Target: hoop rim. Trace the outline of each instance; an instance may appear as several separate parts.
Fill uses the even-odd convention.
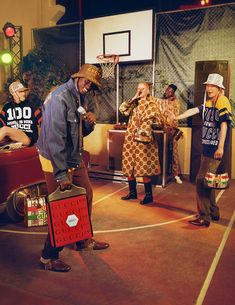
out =
[[[119,55],[115,54],[101,54],[96,56],[97,60],[102,61],[105,63],[112,63],[117,64],[119,61]]]

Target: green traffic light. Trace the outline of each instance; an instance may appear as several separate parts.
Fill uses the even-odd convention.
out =
[[[12,61],[12,54],[8,52],[4,52],[6,53],[2,53],[1,56],[1,62],[4,64],[10,64]]]

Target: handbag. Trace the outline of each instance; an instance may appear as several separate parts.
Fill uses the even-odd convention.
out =
[[[34,197],[26,196],[24,200],[24,209],[25,213],[24,214],[24,222],[27,227],[29,227],[42,226],[47,225],[47,217],[46,204],[46,200],[45,196],[40,196]]]
[[[183,137],[183,133],[179,128],[173,127],[173,136],[175,140],[176,141],[177,141],[181,138]]]
[[[212,173],[209,171],[208,170],[204,178],[204,185],[206,188],[215,189],[225,189],[229,187],[229,177],[228,173],[216,174]]]
[[[134,134],[134,141],[146,144],[152,143],[153,141],[153,137],[152,132],[148,132],[144,130],[141,129],[137,130]]]

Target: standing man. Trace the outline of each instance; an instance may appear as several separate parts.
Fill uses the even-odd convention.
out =
[[[0,114],[0,142],[8,138],[12,141],[21,143],[25,146],[30,146],[34,145],[38,138],[38,126],[40,125],[42,117],[41,110],[33,105],[31,101],[27,99],[29,89],[23,86],[23,85],[20,81],[16,81],[11,83],[9,87],[9,91],[11,95],[11,99],[4,105],[1,113]]]
[[[231,114],[231,106],[227,97],[223,95],[224,86],[223,83],[223,77],[218,74],[209,74],[206,82],[203,83],[206,85],[206,93],[208,97],[208,101],[205,94],[204,104],[186,111],[182,114],[175,118],[178,120],[183,119],[194,115],[200,113],[203,119],[202,136],[202,142],[203,150],[201,158],[200,168],[196,178],[196,197],[197,201],[198,217],[188,222],[192,224],[192,225],[209,227],[211,220],[218,221],[220,218],[219,209],[216,204],[215,195],[215,190],[208,189],[204,187],[204,178],[208,170],[213,173],[218,173],[222,158],[227,147],[228,139],[228,129],[232,119]]]
[[[95,123],[95,117],[93,113],[84,111],[83,104],[83,96],[90,90],[100,86],[101,70],[95,66],[88,64],[84,64],[78,72],[71,76],[70,80],[66,83],[60,86],[54,91],[48,95],[43,108],[43,122],[39,139],[37,145],[39,152],[39,156],[46,181],[49,194],[53,192],[59,185],[62,190],[70,189],[72,183],[86,189],[89,215],[91,218],[92,204],[92,189],[86,168],[82,159],[82,153],[81,148],[83,144],[78,142],[81,140],[79,124],[80,117],[79,112],[83,112],[82,127],[82,135],[85,136],[89,134],[93,131]],[[71,267],[59,259],[59,253],[64,247],[56,248],[52,247],[49,235],[48,233],[40,261],[41,268],[47,270],[61,272],[65,272],[70,271]],[[98,242],[93,239],[89,239],[84,241],[76,242],[77,250],[100,250],[108,248],[110,244],[103,242]]]
[[[171,112],[176,116],[178,116],[180,111],[180,101],[176,98],[175,93],[177,89],[177,86],[173,84],[170,84],[166,89],[163,95],[163,98],[168,100],[167,103],[167,110]],[[178,148],[178,144],[177,142],[174,138],[172,139],[173,143],[173,154],[172,171],[174,179],[176,183],[182,184],[182,181],[180,177],[179,176],[179,163]],[[177,126],[173,126],[176,127],[178,127],[178,123],[177,122]]]
[[[145,191],[145,197],[140,202],[141,205],[153,203],[154,199],[152,189],[152,176],[160,174],[160,165],[157,141],[154,140],[152,133],[152,123],[158,120],[160,125],[160,115],[158,106],[161,100],[150,95],[152,83],[146,82],[140,82],[137,87],[134,97],[122,103],[119,109],[122,114],[129,117],[128,125],[125,137],[122,156],[122,169],[123,175],[127,176],[129,187],[129,193],[125,196],[121,197],[122,200],[126,200],[137,199],[136,177],[142,177],[143,179]]]

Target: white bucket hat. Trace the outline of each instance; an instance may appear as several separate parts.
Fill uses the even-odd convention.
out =
[[[214,74],[209,74],[206,82],[202,83],[206,85],[208,84],[211,85],[214,85],[220,88],[225,89],[224,85],[223,84],[223,76],[220,75],[220,74],[212,73]]]

